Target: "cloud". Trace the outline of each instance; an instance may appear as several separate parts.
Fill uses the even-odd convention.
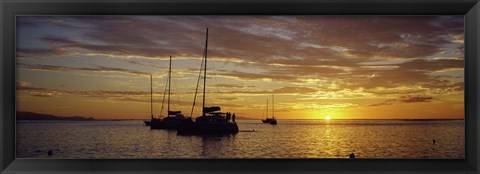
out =
[[[68,67],[64,66],[48,65],[42,65],[38,64],[34,65],[19,63],[17,63],[17,68],[32,70],[52,71],[61,72],[81,71],[92,72],[114,72],[130,74],[136,75],[149,76],[151,73],[133,70],[121,68],[98,66],[94,68],[88,68],[82,67],[84,68]]]
[[[217,84],[214,86],[225,88],[251,88],[255,87],[254,85],[246,86],[247,85],[232,84]]]
[[[232,78],[247,80],[268,80],[287,81],[296,81],[298,77],[295,77],[291,75],[285,75],[279,74],[275,75],[268,73],[261,73],[263,74],[257,73],[253,73],[237,71],[236,70],[230,71],[224,70],[217,73],[218,76],[222,76]]]
[[[400,99],[401,102],[405,103],[409,103],[424,102],[432,102],[430,101],[434,98],[433,97],[427,96],[402,96]]]
[[[20,80],[16,82],[16,90],[20,90],[33,91],[31,90],[37,91],[41,91],[46,90],[48,89],[42,88],[31,86],[33,85],[29,82]]]
[[[16,81],[16,87],[24,87],[31,86],[31,82],[30,84],[29,82],[20,80],[21,81]]]
[[[46,37],[42,37],[41,40],[49,44],[56,45],[64,46],[77,45],[78,43],[74,41],[62,38],[54,37],[44,36]]]
[[[408,61],[399,65],[400,67],[398,68],[403,69],[411,70],[426,71],[438,71],[448,69],[454,69],[452,68],[459,69],[463,69],[464,67],[464,63],[465,63],[463,59],[445,59],[433,60],[429,60],[415,59],[417,60]]]
[[[31,96],[40,97],[45,97],[68,96],[72,96],[91,97],[108,98],[117,97],[121,98],[127,96],[131,97],[146,96],[150,95],[150,91],[118,91],[96,90],[90,91],[74,90],[52,89],[32,86],[31,82],[23,81],[16,81],[16,91],[29,91]],[[137,101],[143,101],[142,99]]]
[[[282,108],[286,111],[305,110],[312,110],[316,111],[320,109],[342,108],[353,108],[358,106],[358,104],[352,103],[329,103],[307,102],[303,102],[294,105],[284,106],[280,106],[280,108]]]
[[[380,102],[382,103],[378,103],[367,105],[368,106],[374,107],[377,106],[382,106],[391,105],[394,103],[388,102]]]
[[[96,90],[94,91],[62,91],[62,92],[70,94],[72,94],[80,96],[99,97],[113,97],[132,96],[145,96],[150,95],[150,92],[144,91],[110,91],[100,90]]]
[[[265,16],[184,16],[146,16],[142,17],[118,16],[103,17],[93,16],[83,17],[52,17],[48,18],[44,17],[21,17],[24,23],[39,23],[47,25],[63,26],[57,24],[63,24],[70,30],[75,30],[72,26],[88,26],[88,29],[82,28],[76,29],[89,42],[81,41],[72,42],[56,38],[41,38],[48,43],[61,44],[71,47],[110,54],[152,56],[179,55],[201,57],[204,37],[204,26],[215,26],[210,28],[211,57],[233,57],[251,62],[263,63],[275,61],[278,56],[290,59],[300,57],[311,59],[319,58],[334,60],[356,57],[364,59],[371,57],[388,57],[409,58],[424,57],[438,52],[441,47],[450,42],[443,35],[463,33],[463,21],[461,17],[444,17],[422,16],[403,17],[397,16],[309,16],[295,16],[284,18]],[[319,45],[322,47],[305,47],[305,45]],[[334,48],[346,48],[346,52],[340,51]]]
[[[86,16],[63,17],[21,16],[19,20],[19,30],[41,28],[56,31],[68,31],[69,35],[49,32],[36,37],[21,39],[17,46],[17,55],[22,58],[61,58],[66,55],[76,55],[79,61],[86,56],[104,56],[111,60],[121,60],[136,67],[154,66],[156,62],[142,61],[134,58],[144,58],[150,60],[162,59],[171,55],[193,60],[202,58],[205,35],[205,27],[209,25],[209,60],[222,60],[221,66],[216,66],[218,76],[236,81],[231,84],[220,84],[216,87],[233,89],[227,93],[240,94],[262,94],[273,90],[249,90],[252,86],[240,85],[245,81],[256,81],[260,83],[277,83],[294,84],[299,86],[275,89],[275,93],[311,93],[317,91],[353,91],[361,88],[364,93],[380,96],[434,94],[445,92],[463,91],[464,83],[435,75],[431,73],[454,69],[463,70],[465,61],[462,56],[464,46],[463,42],[464,24],[462,16],[279,16]],[[141,69],[121,68],[93,65],[86,67],[74,67],[70,65],[47,65],[27,60],[17,67],[24,69],[63,72],[112,72],[146,76],[150,74]],[[184,69],[192,69],[192,77],[196,77],[198,64]],[[308,88],[305,79],[318,80],[309,85],[315,85],[315,88]],[[44,43],[40,46],[33,46],[24,40]],[[404,101],[422,101],[422,99],[411,98]],[[454,54],[456,59],[434,59],[438,57],[451,58]]]
[[[277,89],[273,90],[273,93],[295,93],[299,94],[312,93],[317,91],[319,91],[313,88],[307,87],[284,87]]]
[[[217,99],[226,100],[235,100],[239,98],[231,97],[220,97]]]
[[[49,57],[53,57],[63,55],[67,55],[70,53],[69,51],[57,48],[51,48],[43,49],[35,48],[31,49],[25,48],[17,48],[16,51],[17,55],[16,53],[17,58],[30,58]]]
[[[59,93],[51,92],[31,92],[30,95],[36,97],[54,97],[59,96]]]
[[[379,106],[393,105],[396,103],[413,103],[426,102],[430,102],[434,99],[433,98],[432,96],[412,95],[404,95],[406,96],[401,96],[398,98],[385,100],[385,101],[378,103],[370,104],[366,106],[374,107]]]

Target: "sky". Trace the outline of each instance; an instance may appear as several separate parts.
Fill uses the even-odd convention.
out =
[[[206,106],[222,106],[222,111],[236,113],[237,117],[265,118],[268,100],[268,117],[272,117],[272,109],[277,119],[323,119],[328,116],[335,119],[464,119],[464,21],[463,16],[18,16],[16,33],[17,99],[17,111],[24,111],[65,116],[85,116],[100,119],[150,119],[150,75],[153,76],[154,116],[166,116],[166,101],[162,105],[168,72],[169,57],[172,56],[171,110],[180,110],[186,115],[195,117],[201,115],[202,95],[198,95],[195,109],[191,112],[205,45],[206,28],[209,28],[206,97]],[[271,102],[274,94],[274,110]]]

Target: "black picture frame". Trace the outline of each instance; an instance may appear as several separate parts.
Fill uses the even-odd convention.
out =
[[[338,173],[424,173],[428,172],[437,173],[479,173],[480,168],[479,119],[479,97],[480,44],[480,4],[478,0],[274,0],[159,0],[153,1],[145,0],[11,0],[0,0],[1,19],[0,23],[2,40],[0,50],[1,55],[0,88],[0,173],[7,173],[187,173]],[[15,152],[15,50],[15,19],[16,15],[465,15],[465,159],[154,159],[15,159]]]

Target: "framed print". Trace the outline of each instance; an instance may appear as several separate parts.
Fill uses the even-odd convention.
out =
[[[478,81],[479,3],[473,0],[459,2],[446,0],[437,2],[421,1],[356,2],[352,1],[285,1],[269,2],[175,1],[131,1],[92,2],[70,1],[2,1],[2,44],[1,173],[36,172],[40,173],[61,172],[193,173],[330,172],[433,172],[478,173],[479,162],[478,127]]]

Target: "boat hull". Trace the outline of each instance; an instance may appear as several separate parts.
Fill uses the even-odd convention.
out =
[[[235,122],[215,123],[206,123],[190,122],[186,121],[181,123],[177,130],[177,134],[182,135],[213,135],[218,134],[216,135],[225,134],[234,134],[239,132],[238,126]]]
[[[153,129],[162,129],[173,130],[177,130],[180,125],[184,120],[188,120],[188,118],[183,118],[169,117],[164,118],[164,119],[152,122],[150,126],[152,130]]]
[[[269,118],[262,120],[263,123],[267,123],[267,124],[271,122],[273,119]]]
[[[276,125],[277,123],[277,121],[276,120],[272,120],[268,123],[271,125]]]
[[[162,126],[163,128],[163,120],[161,119],[156,118],[158,119],[152,119],[150,124],[150,128],[153,129],[161,129]]]

